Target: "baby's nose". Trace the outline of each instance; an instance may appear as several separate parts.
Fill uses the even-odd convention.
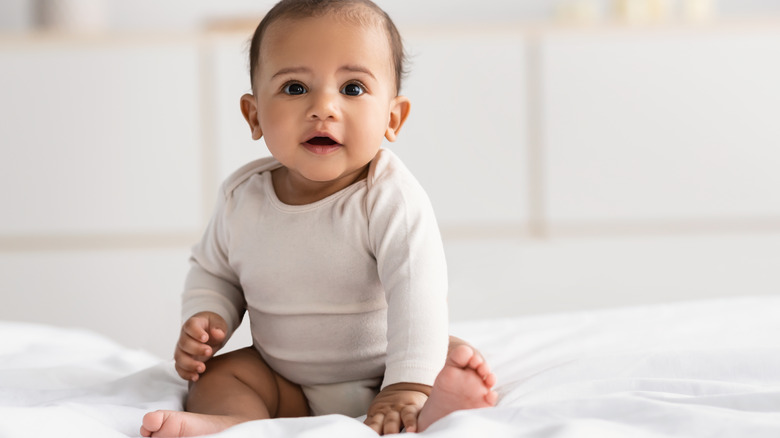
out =
[[[338,99],[339,98],[332,93],[323,92],[313,95],[312,104],[309,110],[308,118],[325,120],[330,119],[335,119],[339,117]]]

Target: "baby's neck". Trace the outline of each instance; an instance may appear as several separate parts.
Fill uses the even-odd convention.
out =
[[[272,179],[274,191],[278,199],[285,204],[290,205],[305,205],[314,203],[326,198],[366,178],[368,174],[369,165],[367,165],[357,171],[333,181],[320,182],[308,180],[290,170],[283,166],[272,171]]]

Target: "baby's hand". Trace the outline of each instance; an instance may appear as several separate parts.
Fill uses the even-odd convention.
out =
[[[422,407],[427,400],[431,388],[425,385],[406,383],[399,383],[388,386],[377,395],[369,407],[365,424],[381,435],[386,434],[399,433],[404,426],[407,432],[415,432],[417,428],[417,418]]]
[[[200,374],[204,372],[206,368],[205,364],[223,344],[226,339],[227,325],[222,317],[212,312],[201,312],[191,317],[183,324],[174,355],[176,372],[184,379],[190,381],[197,381]]]

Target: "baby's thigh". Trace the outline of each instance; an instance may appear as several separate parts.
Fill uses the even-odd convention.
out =
[[[256,349],[252,347],[248,347],[216,356],[206,363],[207,370],[191,388],[188,402],[188,406],[194,399],[205,399],[210,393],[198,398],[199,392],[224,392],[228,389],[229,395],[239,402],[240,397],[236,397],[244,388],[251,391],[261,398],[268,410],[271,417],[295,417],[308,415],[307,404],[300,386],[286,379],[268,366]]]
[[[382,377],[363,380],[321,385],[302,386],[303,392],[306,396],[311,414],[316,415],[341,414],[355,418],[365,415],[369,406],[379,391]]]

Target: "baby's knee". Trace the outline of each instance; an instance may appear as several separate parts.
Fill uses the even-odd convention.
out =
[[[237,371],[249,369],[255,370],[259,368],[270,370],[265,362],[259,353],[255,348],[251,346],[217,355],[207,362],[207,367],[206,372],[217,373],[233,373]]]

